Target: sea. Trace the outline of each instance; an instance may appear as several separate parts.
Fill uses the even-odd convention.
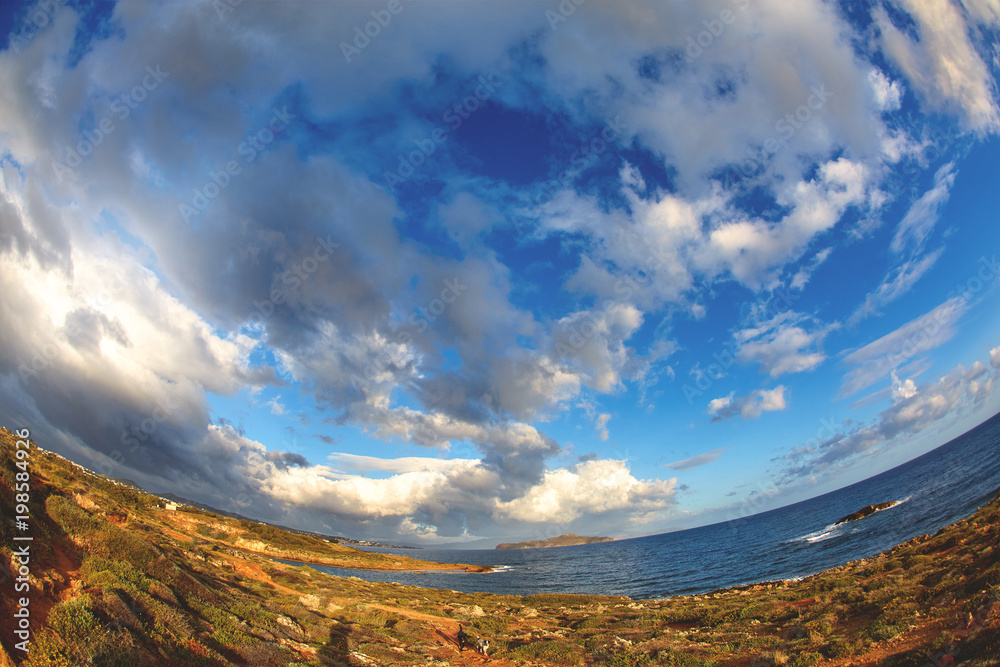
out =
[[[918,535],[929,534],[966,517],[993,498],[1000,487],[1000,414],[927,454],[878,475],[830,493],[764,513],[697,528],[611,542],[569,547],[517,550],[366,549],[383,553],[395,553],[432,561],[495,566],[492,573],[440,572],[389,572],[348,569],[309,565],[328,574],[466,592],[527,595],[545,593],[570,593],[622,595],[638,599],[658,599],[700,593],[762,581],[796,579],[885,551]],[[856,521],[834,525],[837,520],[870,504],[896,500],[899,504]]]

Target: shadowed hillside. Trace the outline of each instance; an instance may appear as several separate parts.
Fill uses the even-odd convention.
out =
[[[2,533],[2,646],[19,660],[13,621],[17,596],[30,596],[31,642],[25,665],[98,666],[167,665],[499,665],[885,665],[903,667],[961,664],[973,666],[997,665],[1000,654],[1000,503],[996,500],[966,520],[882,554],[795,582],[770,582],[697,596],[652,600],[576,595],[503,596],[460,593],[335,577],[273,561],[270,555],[351,567],[393,568],[434,566],[411,559],[361,552],[313,537],[203,512],[162,510],[156,497],[86,472],[57,456],[30,448],[30,529],[20,533],[9,519],[16,514],[15,438],[7,431],[0,432]],[[13,594],[14,536],[31,533],[30,592]],[[458,649],[455,637],[461,621],[469,634],[491,640],[491,659]]]

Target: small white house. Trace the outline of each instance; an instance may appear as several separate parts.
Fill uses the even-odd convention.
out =
[[[165,504],[164,509],[169,510],[177,510],[178,506],[176,503],[169,501],[168,500]]]

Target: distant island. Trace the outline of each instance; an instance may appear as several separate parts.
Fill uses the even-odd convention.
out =
[[[497,545],[495,549],[523,549],[556,547],[571,546],[596,543],[609,542],[614,540],[610,537],[595,537],[581,536],[573,534],[568,534],[542,540],[536,540],[517,543],[502,543]]]
[[[834,525],[839,525],[847,522],[859,520],[877,512],[897,505],[900,501],[889,501],[887,502],[873,504],[865,507],[836,521]]]

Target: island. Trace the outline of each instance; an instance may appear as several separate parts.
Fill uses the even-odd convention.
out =
[[[573,534],[567,534],[543,540],[537,540],[514,543],[502,543],[497,545],[495,549],[520,549],[543,548],[570,546],[607,542],[613,541],[612,537],[597,537],[581,536]]]
[[[839,525],[847,522],[859,520],[877,512],[895,506],[900,501],[889,501],[887,502],[873,504],[865,507],[836,521],[834,525]]]

